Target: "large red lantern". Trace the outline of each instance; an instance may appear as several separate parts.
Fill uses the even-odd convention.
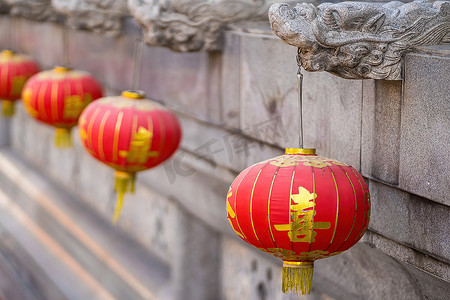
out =
[[[154,167],[167,159],[177,150],[181,137],[181,127],[175,114],[160,104],[144,98],[145,94],[140,91],[126,91],[120,96],[102,98],[90,104],[81,115],[79,122],[80,137],[84,146],[93,157],[115,169],[115,189],[118,194],[118,199],[114,216],[114,222],[118,219],[123,202],[124,192],[134,192],[135,173]]]
[[[29,57],[25,55],[18,54],[10,50],[3,50],[0,54],[0,100],[2,100],[2,114],[5,116],[12,116],[14,113],[14,102],[20,99],[22,90],[29,77],[39,72],[39,68],[36,62]]]
[[[23,90],[22,96],[26,110],[34,118],[39,121],[56,127],[55,144],[58,147],[67,147],[71,146],[71,141],[70,134],[71,128],[77,125],[79,116],[85,107],[94,100],[102,97],[102,88],[95,78],[86,72],[75,70],[65,67],[58,66],[51,70],[44,71],[37,74],[28,80]]]
[[[313,273],[313,264],[315,260],[336,255],[352,247],[364,234],[368,226],[370,214],[370,204],[368,187],[360,174],[352,167],[343,163],[316,155],[314,149],[301,149],[287,148],[286,154],[255,164],[239,174],[230,187],[227,199],[228,218],[235,232],[246,242],[283,260],[283,292],[294,294],[309,294]]]

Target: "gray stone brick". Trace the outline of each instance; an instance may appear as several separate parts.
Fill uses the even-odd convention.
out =
[[[243,132],[261,140],[284,147],[296,147],[298,139],[297,121],[298,113],[296,79],[295,49],[270,36],[243,35],[241,39],[241,68],[240,125]]]
[[[209,58],[207,53],[177,53],[161,47],[144,47],[143,55],[142,72],[140,88],[145,91],[148,97],[163,102],[167,105],[176,109],[203,119],[208,119],[210,100],[215,106],[220,99],[209,99],[209,88],[214,84],[209,77]]]
[[[370,180],[369,188],[371,195],[371,220],[368,228],[398,242],[438,258],[450,261],[450,233],[447,228],[450,228],[450,208],[444,205],[438,204],[423,198],[404,192],[392,187]]]
[[[401,124],[402,82],[398,81],[372,80],[363,80],[363,114],[362,119],[363,123],[362,132],[361,159],[362,165],[361,167],[363,175],[381,180],[394,185],[398,184],[399,166],[399,151],[401,132]]]
[[[450,170],[449,166],[450,156],[449,142],[450,138],[450,54],[443,57],[410,53],[405,57],[405,89],[402,110],[402,134],[400,146],[400,161],[399,186],[408,191],[450,206]],[[446,51],[442,50],[444,56]]]
[[[53,66],[63,64],[63,32],[61,27],[57,23],[45,22],[37,22],[21,18],[17,18],[15,31],[16,39],[16,50],[27,54],[31,56],[41,65],[42,69],[52,68]]]
[[[303,71],[304,75],[304,116],[305,146],[316,148],[319,155],[336,159],[349,164],[358,170],[360,169],[360,150],[361,128],[362,80],[347,80],[322,72],[309,72]]]
[[[240,92],[241,60],[240,56],[241,52],[241,36],[232,32],[225,32],[225,46],[221,56],[222,61],[221,76],[221,100],[222,116],[221,120],[225,126],[237,129],[240,128],[239,112],[240,98]]]
[[[120,91],[132,88],[131,85],[132,75],[131,77],[133,56],[136,38],[134,34],[120,36],[115,38],[101,35],[85,31],[69,30],[69,51],[70,63],[76,68],[89,72],[105,85]]]
[[[10,120],[1,116],[0,117],[0,147],[6,146],[9,145],[10,141]],[[1,106],[1,101],[0,104]]]
[[[318,260],[315,264],[315,268],[313,282],[313,291],[310,299],[323,299],[317,297],[313,298],[315,294],[324,294],[333,299],[394,299],[415,300],[423,299],[420,288],[417,286],[416,279],[396,260],[362,243],[359,243],[349,250],[329,259]]]
[[[174,299],[178,300],[191,299],[205,300],[216,299],[220,292],[220,257],[221,239],[219,234],[201,221],[191,215],[186,211],[178,208],[176,217],[173,221],[174,233],[173,237],[174,241],[173,273]]]

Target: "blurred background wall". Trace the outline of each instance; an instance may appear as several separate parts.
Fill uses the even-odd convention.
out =
[[[139,87],[148,97],[164,104],[178,115],[183,129],[183,139],[179,151],[164,164],[138,175],[136,195],[126,195],[123,212],[116,226],[109,225],[114,208],[113,171],[90,157],[83,149],[75,131],[73,149],[63,150],[53,148],[53,129],[30,119],[19,102],[13,119],[0,119],[0,299],[115,299],[238,300],[300,299],[281,293],[281,261],[248,246],[235,235],[226,218],[225,199],[229,185],[238,173],[251,164],[282,154],[284,147],[296,147],[298,119],[295,48],[285,44],[272,33],[266,20],[226,26],[221,35],[222,50],[181,53],[159,46],[144,46]],[[319,154],[351,164],[366,178],[371,194],[372,208],[369,228],[361,242],[341,255],[316,262],[312,294],[301,299],[447,299],[450,294],[450,130],[450,47],[422,47],[405,55],[404,81],[347,80],[325,73],[304,73],[305,146],[316,147]],[[77,29],[68,30],[68,56],[72,67],[92,73],[103,85],[108,95],[115,95],[130,87],[134,46],[140,30],[135,18],[125,15],[118,35],[113,35]],[[63,62],[63,16],[40,20],[5,13],[0,16],[0,45],[32,56],[45,70]]]

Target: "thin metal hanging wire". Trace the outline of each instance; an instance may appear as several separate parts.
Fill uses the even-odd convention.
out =
[[[139,82],[140,84],[142,66],[143,52],[143,43],[144,45],[143,36],[143,32],[144,31],[140,30],[137,38],[136,38],[133,57],[132,70],[132,74],[131,83],[130,85],[132,90],[137,90],[139,87]]]
[[[303,74],[301,73],[301,69],[300,48],[298,48],[298,52],[296,57],[298,68],[297,73],[297,77],[299,92],[298,98],[299,112],[298,124],[299,138],[299,149],[303,149],[303,119],[303,96],[302,98],[303,90]]]
[[[8,42],[8,46],[9,50],[11,50],[16,51],[17,49],[17,17],[13,16],[12,15],[9,19],[9,23],[8,21],[9,26],[7,34],[8,34],[7,38]]]
[[[65,67],[69,67],[70,65],[70,59],[69,50],[70,52],[69,36],[70,32],[69,31],[70,29],[67,23],[67,17],[64,23],[62,35],[63,40],[62,51],[62,56],[63,64]]]

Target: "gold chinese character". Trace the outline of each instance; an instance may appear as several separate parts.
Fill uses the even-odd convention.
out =
[[[73,96],[69,96],[64,99],[64,110],[63,115],[64,113],[64,118],[74,119],[78,118],[78,117],[84,108],[85,106],[84,102],[81,96],[75,95],[71,95]]]
[[[129,151],[119,151],[119,156],[127,158],[127,162],[132,163],[138,163],[143,164],[147,161],[149,157],[155,157],[159,155],[157,151],[150,151],[152,145],[153,133],[149,131],[143,127],[139,127],[138,131],[133,135],[130,145]]]
[[[290,217],[289,224],[279,224],[275,225],[275,229],[279,231],[288,231],[287,234],[292,242],[305,242],[310,243],[315,242],[315,236],[318,234],[312,229],[329,229],[332,225],[328,222],[314,222],[314,218],[315,212],[314,208],[315,204],[314,200],[315,200],[318,194],[311,193],[306,189],[302,187],[299,187],[299,193],[291,195],[291,199],[295,204],[290,204]]]

